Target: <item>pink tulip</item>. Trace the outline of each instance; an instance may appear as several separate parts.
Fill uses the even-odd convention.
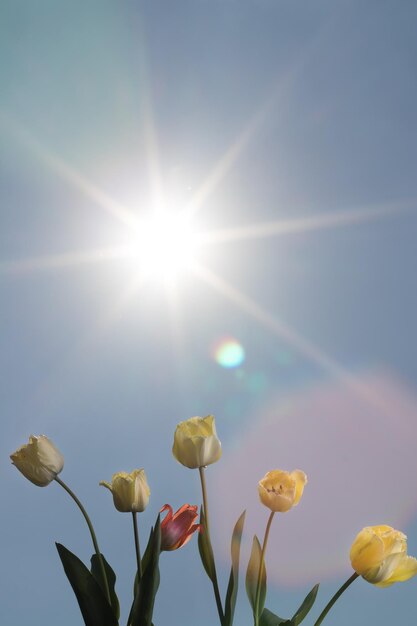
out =
[[[193,524],[198,515],[198,507],[194,505],[185,504],[174,514],[171,506],[167,504],[162,507],[161,512],[168,510],[167,514],[161,523],[161,551],[170,551],[178,549],[187,543],[194,532],[200,529],[200,524]]]

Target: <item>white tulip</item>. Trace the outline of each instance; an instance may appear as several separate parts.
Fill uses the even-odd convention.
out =
[[[41,487],[47,486],[62,471],[64,464],[64,457],[50,440],[45,435],[35,436],[31,435],[29,439],[29,443],[23,445],[10,456],[12,462],[23,475],[34,484]]]
[[[211,415],[204,417],[193,417],[178,424],[174,435],[173,454],[176,459],[185,466],[192,469],[197,468],[204,467],[213,463],[220,459],[222,453],[220,441],[217,436],[214,417]]]

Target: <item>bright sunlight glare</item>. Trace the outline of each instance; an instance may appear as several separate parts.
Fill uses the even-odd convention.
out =
[[[129,257],[132,261],[134,270],[139,272],[144,278],[158,280],[171,280],[177,278],[181,274],[192,268],[197,259],[200,246],[198,234],[193,230],[189,221],[179,216],[174,217],[166,214],[159,214],[140,222],[129,246]]]

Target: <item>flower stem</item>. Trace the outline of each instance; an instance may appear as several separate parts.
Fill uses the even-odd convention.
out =
[[[93,526],[89,517],[84,507],[78,498],[72,490],[57,476],[56,476],[54,480],[67,491],[67,492],[75,502],[81,511],[84,517],[89,529],[96,554],[98,559],[105,588],[105,594],[111,607],[111,600],[108,582],[105,568],[103,559],[101,554],[99,548],[97,540]]]
[[[334,595],[328,603],[324,609],[315,623],[314,626],[319,626],[323,621],[327,614],[338,599],[342,594],[351,584],[355,580],[360,576],[355,571],[350,578],[344,583]]]
[[[204,513],[205,520],[208,534],[209,534],[209,518],[208,514],[207,495],[207,491],[205,477],[205,468],[200,466],[199,470],[202,492],[203,499]]]
[[[261,557],[259,567],[257,586],[255,604],[255,626],[258,626],[259,622],[259,607],[261,586],[262,568],[263,570],[265,560],[265,556],[269,535],[270,530],[272,522],[275,512],[271,510],[266,527],[265,532],[261,553]]]
[[[207,539],[211,547],[211,544],[208,509],[207,494],[204,467],[200,467],[199,470],[201,485],[203,499],[204,515],[206,529]],[[216,603],[221,625],[223,626],[224,620],[224,614],[218,584],[216,571],[214,568],[214,573],[212,581],[213,587]]]
[[[134,530],[135,548],[137,565],[138,581],[140,581],[142,576],[142,570],[140,550],[139,537],[138,527],[137,520],[137,513],[132,511],[133,525]]]

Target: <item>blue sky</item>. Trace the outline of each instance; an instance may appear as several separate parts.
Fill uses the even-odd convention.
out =
[[[243,507],[249,509],[242,561],[245,567],[251,534],[262,534],[268,513],[257,501],[257,481],[272,467],[303,468],[310,478],[301,505],[274,523],[267,562],[270,582],[267,607],[289,616],[314,582],[323,581],[314,616],[350,573],[348,555],[352,539],[363,526],[385,522],[408,533],[409,553],[417,555],[417,497],[412,486],[417,467],[416,244],[417,225],[416,136],[417,89],[415,80],[417,7],[413,1],[341,1],[223,0],[40,2],[0,0],[0,288],[2,433],[0,463],[3,499],[0,578],[2,591],[1,618],[7,626],[82,623],[53,544],[56,539],[88,561],[92,546],[78,512],[57,485],[38,490],[11,467],[8,456],[32,434],[48,434],[66,456],[62,477],[77,491],[95,522],[102,550],[116,570],[124,620],[127,616],[134,565],[130,518],[115,511],[108,493],[97,485],[117,471],[145,467],[152,493],[149,507],[139,520],[143,538],[162,505],[200,504],[198,476],[175,462],[170,452],[176,423],[194,415],[215,414],[224,452],[222,460],[208,470],[214,544],[224,589],[228,568],[228,542],[233,524]],[[162,579],[154,624],[211,625],[217,622],[214,601],[193,541],[178,552],[162,555]],[[174,220],[185,211],[204,243],[195,264],[180,270],[168,287],[160,276],[142,277],[135,222],[161,208]],[[411,619],[416,580],[381,591],[358,579],[327,618],[327,624],[386,625]],[[233,339],[244,349],[244,361],[229,369],[217,361],[218,348]],[[235,626],[250,626],[250,611],[241,586]],[[170,268],[180,241],[166,263]]]

